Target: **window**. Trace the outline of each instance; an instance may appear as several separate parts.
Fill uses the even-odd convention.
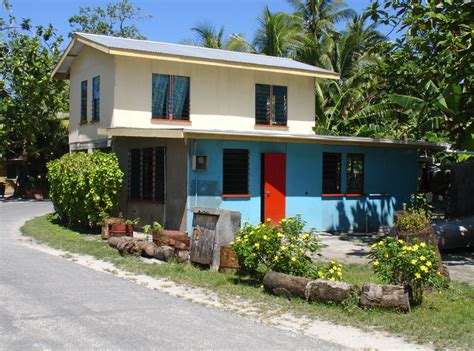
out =
[[[249,152],[245,149],[224,149],[223,156],[223,195],[244,195],[249,194],[248,181],[249,159]]]
[[[323,194],[341,194],[341,153],[323,153]]]
[[[81,101],[80,120],[82,122],[86,122],[87,120],[87,94],[88,84],[87,80],[81,82]]]
[[[144,148],[142,149],[131,149],[129,152],[129,198],[139,200],[164,201],[165,197],[165,148]]]
[[[364,154],[347,154],[347,188],[346,192],[350,194],[363,194],[364,190]]]
[[[190,78],[181,76],[156,74],[152,74],[152,118],[176,120],[183,120],[188,121],[190,113]]]
[[[92,83],[92,121],[98,121],[100,118],[100,76],[97,76],[93,78]]]
[[[287,126],[287,87],[283,86],[268,85],[262,84],[256,84],[256,113],[255,111],[256,119],[256,124],[275,126]]]

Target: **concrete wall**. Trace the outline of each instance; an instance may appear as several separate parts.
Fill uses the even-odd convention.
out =
[[[189,186],[188,207],[204,207],[221,208],[240,211],[243,219],[255,224],[261,220],[261,154],[265,152],[278,152],[287,154],[286,179],[286,215],[291,216],[300,212],[310,227],[326,231],[348,231],[365,232],[367,226],[369,231],[378,230],[380,226],[392,226],[394,212],[402,207],[402,203],[408,201],[410,194],[416,192],[417,152],[413,149],[380,148],[287,143],[240,142],[234,141],[194,140],[190,143],[189,154],[208,155],[209,170],[193,171],[189,165]],[[346,193],[346,183],[345,166],[347,153],[365,153],[365,193],[374,195],[359,197],[321,197],[322,189],[322,152],[341,152],[343,169],[342,180],[342,193]],[[223,148],[248,148],[250,153],[249,178],[250,198],[234,199],[222,199],[222,152]],[[374,194],[388,194],[384,196]]]
[[[314,94],[314,78],[280,74],[226,68],[195,64],[170,62],[164,61],[116,56],[115,61],[116,66],[115,79],[115,108],[113,120],[113,127],[156,128],[164,128],[189,127],[200,129],[243,130],[247,131],[262,130],[276,130],[273,127],[255,127],[255,84],[260,83],[288,86],[288,129],[277,127],[278,131],[287,131],[293,133],[305,133],[312,134],[315,107]],[[190,77],[190,122],[176,122],[155,120],[151,120],[152,94],[152,73],[181,75]]]
[[[97,128],[109,127],[112,122],[112,118],[114,107],[114,92],[115,70],[114,57],[88,47],[84,47],[74,62],[71,68],[70,83],[70,112],[69,135],[69,143],[82,143],[84,144],[105,138],[97,135]],[[96,76],[100,76],[100,121],[96,122],[91,122],[92,116],[92,78]],[[88,116],[87,123],[80,124],[81,95],[81,81],[88,80]]]
[[[187,230],[186,204],[187,190],[187,158],[188,152],[183,140],[169,139],[145,138],[118,138],[113,140],[113,150],[117,155],[121,169],[125,174],[123,188],[120,197],[118,211],[122,213],[125,218],[141,218],[140,225],[150,224],[154,221],[157,221],[167,229],[176,230]],[[144,148],[147,147],[166,147],[165,182],[165,202],[161,203],[153,201],[128,200],[128,180],[129,176],[128,167],[128,151],[133,148]]]

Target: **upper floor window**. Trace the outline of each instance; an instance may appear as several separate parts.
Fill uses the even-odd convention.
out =
[[[350,194],[363,194],[364,190],[364,154],[348,154],[347,157],[347,187],[346,192]]]
[[[322,190],[323,194],[340,194],[342,190],[341,189],[341,153],[329,153],[323,152],[323,179]]]
[[[152,118],[176,120],[189,120],[190,110],[190,78],[182,76],[157,74],[152,74]]]
[[[249,176],[248,172],[249,170],[249,151],[246,149],[224,149],[223,154],[223,195],[245,195],[249,194],[249,184],[248,180]]]
[[[88,84],[87,80],[81,82],[81,102],[80,117],[80,121],[82,122],[86,122],[87,120],[87,94]]]
[[[256,124],[275,126],[287,126],[287,112],[288,108],[287,95],[287,86],[281,86],[261,84],[256,84],[256,90],[255,100],[256,110],[255,114],[256,118]]]
[[[131,149],[129,152],[129,198],[139,200],[146,200],[163,202],[165,198],[165,148],[140,148],[138,149]]]
[[[92,79],[92,121],[98,121],[100,118],[100,76],[97,76]]]

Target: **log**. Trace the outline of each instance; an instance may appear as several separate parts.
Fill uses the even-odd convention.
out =
[[[174,250],[172,247],[168,246],[160,246],[156,248],[154,257],[160,260],[167,261],[171,259],[174,255]]]
[[[364,284],[361,290],[360,304],[364,307],[372,307],[393,308],[405,311],[410,311],[409,293],[408,289],[402,286],[392,285]]]
[[[314,281],[309,282],[306,288],[306,299],[309,301],[321,301],[325,302],[332,301],[330,302],[340,303],[344,300],[349,297],[353,289],[353,285],[343,282],[332,281],[319,279]]]
[[[143,244],[141,246],[141,252],[142,256],[147,257],[155,257],[156,250],[158,249],[158,246],[152,242],[143,242]]]
[[[271,271],[266,273],[263,280],[263,284],[266,290],[267,291],[276,295],[285,296],[289,298],[294,297],[298,297],[306,299],[306,288],[310,280],[306,278],[293,276],[281,273]]]
[[[176,261],[179,263],[184,263],[189,261],[190,259],[190,254],[188,250],[178,250],[180,251],[176,251]]]

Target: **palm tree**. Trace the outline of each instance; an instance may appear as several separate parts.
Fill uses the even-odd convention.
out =
[[[293,15],[280,12],[272,13],[267,6],[265,6],[262,15],[259,19],[259,25],[254,42],[254,46],[258,52],[266,55],[284,57],[293,56],[302,39],[301,26],[298,18]]]

